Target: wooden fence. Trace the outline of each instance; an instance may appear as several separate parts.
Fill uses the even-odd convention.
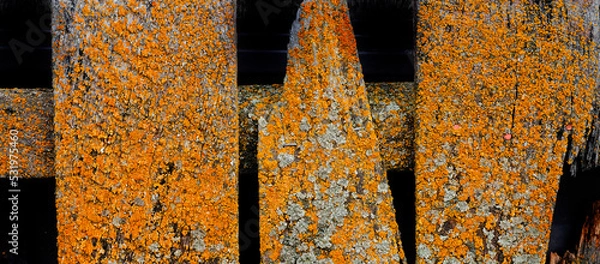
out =
[[[564,164],[576,164],[575,168],[599,167],[600,133],[598,73],[599,0],[579,1],[416,1],[416,84],[364,84],[345,1],[307,0],[302,3],[291,33],[286,80],[282,86],[236,86],[235,2],[231,0],[123,1],[59,0],[53,1],[53,90],[1,89],[0,102],[2,132],[21,131],[21,156],[28,161],[20,170],[20,177],[56,177],[56,195],[59,263],[238,263],[238,175],[241,170],[259,170],[261,260],[265,263],[406,263],[385,174],[386,169],[414,169],[416,180],[416,259],[418,263],[544,263],[558,184]],[[9,157],[1,156],[0,175],[9,175]],[[595,237],[581,249],[599,248]],[[1,137],[2,146],[9,146],[9,138]]]

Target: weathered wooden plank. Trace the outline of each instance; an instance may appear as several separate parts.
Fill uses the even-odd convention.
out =
[[[584,223],[578,248],[577,253],[577,258],[580,263],[600,263],[600,201],[593,202],[592,208],[589,213]]]
[[[597,71],[596,43],[589,39],[589,27],[578,14],[589,11],[598,17],[598,6],[589,1],[575,2],[552,1],[543,12],[534,1],[490,1],[486,0],[448,1],[418,1],[417,80],[416,118],[415,161],[417,213],[417,263],[544,263],[553,209],[564,158],[569,141],[572,152],[583,145],[590,124]]]
[[[280,100],[273,106],[267,118],[259,118],[259,143],[258,147],[261,251],[263,263],[396,263],[404,261],[398,228],[395,220],[391,194],[387,183],[362,76],[353,33],[349,20],[346,1],[308,0],[302,3],[297,19],[292,26],[291,39],[288,49],[288,68]]]
[[[53,5],[53,30],[55,110],[58,246],[60,263],[236,263],[238,258],[237,180],[238,160],[238,122],[234,17],[235,3],[229,0],[124,1],[70,0],[54,0]]]
[[[54,176],[53,170],[54,162],[54,146],[52,130],[53,120],[53,114],[52,91],[41,89],[0,89],[0,136],[0,148],[3,152],[0,156],[0,177],[8,177],[10,169],[10,158],[9,154],[14,154],[14,158],[17,162],[17,177],[22,178],[35,178],[50,177]],[[14,149],[17,151],[9,151],[10,144],[15,142]],[[13,133],[16,140],[12,140]]]

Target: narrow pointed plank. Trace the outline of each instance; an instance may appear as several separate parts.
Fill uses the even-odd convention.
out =
[[[262,263],[398,263],[404,260],[390,192],[385,175],[359,63],[354,38],[349,20],[346,1],[308,0],[302,3],[298,16],[292,27],[287,73],[280,101],[274,105],[267,119],[259,119],[259,143],[258,147],[260,198],[260,226]]]
[[[15,174],[10,172],[10,153],[14,154],[13,158],[17,161],[16,167],[16,176],[20,178],[34,178],[53,177],[54,158],[53,125],[53,114],[52,91],[41,89],[0,89],[0,142],[2,153],[0,157],[0,177],[7,177]],[[9,151],[9,146],[14,142],[16,152]],[[13,142],[11,135],[17,136]]]
[[[53,2],[53,30],[55,109],[58,245],[60,263],[236,263],[238,258],[237,181],[238,155],[238,125],[234,28],[234,0],[125,1],[57,0]]]
[[[594,42],[589,39],[590,27],[579,14],[592,11],[597,18],[598,6],[589,1],[577,2],[550,1],[544,14],[534,1],[490,1],[486,0],[446,1],[418,1],[418,24],[417,125],[415,162],[417,213],[417,263],[544,263],[549,239],[551,219],[565,154],[569,144],[575,152],[585,141],[591,118],[592,101],[597,83],[597,55]]]

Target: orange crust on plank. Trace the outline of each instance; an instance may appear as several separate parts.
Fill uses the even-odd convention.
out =
[[[18,178],[42,178],[54,176],[54,152],[53,129],[53,111],[52,90],[44,89],[38,89],[2,88],[0,92],[0,148],[1,152],[0,159],[0,177],[8,177],[10,169],[10,153],[14,154],[13,159],[17,161],[15,165]],[[12,142],[11,134],[15,134],[17,139],[14,148],[17,152],[9,151]]]
[[[236,76],[235,17],[235,2],[230,0],[213,0],[137,1],[59,0],[53,2],[53,29],[56,154],[56,195],[58,230],[58,258],[60,263],[122,263],[126,262],[163,263],[238,263],[238,207],[237,202],[238,140],[238,120]]]
[[[584,144],[591,119],[593,97],[597,84],[597,62],[596,43],[588,37],[590,28],[578,14],[599,11],[590,1],[553,1],[544,11],[532,1],[501,1],[473,0],[451,1],[418,1],[417,71],[416,126],[415,157],[417,225],[416,231],[417,263],[544,263],[558,184],[569,142],[574,153]]]
[[[390,192],[387,181],[356,50],[356,46],[349,19],[346,1],[307,0],[302,3],[298,16],[292,27],[291,39],[288,49],[288,61],[287,72],[280,100],[274,105],[266,118],[259,117],[259,140],[258,149],[259,171],[260,227],[262,263],[398,263],[405,262]]]

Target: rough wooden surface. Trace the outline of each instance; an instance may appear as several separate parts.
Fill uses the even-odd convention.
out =
[[[568,251],[567,251],[561,256],[554,252],[550,253],[550,255],[548,263],[551,264],[576,264],[578,263],[575,254],[572,253]]]
[[[593,205],[587,217],[583,227],[579,245],[577,253],[577,257],[580,263],[600,263],[600,201],[596,201]]]
[[[584,223],[582,229],[579,244],[575,253],[567,251],[561,256],[554,252],[550,253],[549,264],[577,264],[600,263],[600,201],[596,201],[592,205],[587,215]]]
[[[16,145],[18,161],[18,176],[21,178],[32,178],[51,177],[55,174],[53,173],[54,159],[54,146],[52,130],[53,120],[53,114],[52,91],[40,89],[6,89],[0,89],[0,152],[0,177],[6,177],[9,173],[9,147],[11,142],[10,133],[11,130],[17,131],[17,138]]]
[[[389,170],[412,170],[414,158],[413,146],[414,136],[414,97],[415,90],[414,83],[366,83],[367,94],[385,168]],[[19,126],[32,133],[26,137],[34,140],[27,140],[22,156],[27,158],[28,166],[24,172],[24,177],[53,177],[54,154],[53,149],[54,144],[52,136],[53,126],[52,122],[54,110],[52,100],[53,94],[51,90],[13,88],[15,89],[1,89],[1,98],[0,103],[4,112],[10,114],[2,117],[7,118],[11,116],[22,121]],[[251,85],[239,86],[240,154],[240,173],[256,173],[258,169],[257,153],[258,131],[258,117],[266,117],[270,105],[278,100],[282,90],[282,85]],[[9,126],[13,121],[7,119],[2,122],[4,131],[8,132]],[[7,163],[3,162],[0,166],[0,176],[5,175],[7,171],[5,167]]]
[[[414,83],[407,82],[403,83],[366,83],[367,96],[371,109],[372,118],[377,135],[382,157],[384,162],[384,167],[388,170],[412,170],[414,158],[414,110],[415,88]],[[241,173],[254,173],[258,172],[257,164],[258,120],[266,117],[271,105],[279,100],[283,89],[282,85],[255,85],[239,86],[240,114],[240,163]]]
[[[55,0],[53,4],[53,40],[56,155],[56,202],[57,208],[59,263],[236,263],[238,259],[238,215],[237,211],[238,127],[234,1],[226,0],[127,1]]]
[[[391,194],[387,183],[368,102],[345,0],[306,0],[300,7],[297,19],[292,26],[291,39],[288,48],[288,67],[280,100],[274,105],[267,118],[259,118],[259,143],[258,147],[261,251],[263,263],[398,263],[404,261],[398,228],[395,220]]]
[[[415,161],[417,214],[417,263],[544,263],[558,184],[568,143],[573,153],[584,144],[590,124],[593,95],[596,89],[597,63],[596,44],[589,39],[589,27],[580,14],[589,12],[598,17],[598,6],[590,1],[575,2],[551,1],[542,12],[534,1],[490,1],[486,0],[446,1],[418,0],[417,77]]]
[[[600,75],[596,69],[582,71],[577,75],[587,75],[595,79],[596,87],[594,94],[592,114],[593,119],[587,129],[587,136],[585,144],[576,144],[569,149],[571,150],[567,153],[566,160],[571,165],[570,172],[572,176],[576,176],[578,171],[583,171],[592,169],[600,166]],[[597,44],[591,47],[587,47],[579,45],[573,46],[578,49],[585,48],[589,49],[592,54],[596,54],[596,60],[600,60],[600,31],[600,19],[596,7],[600,6],[600,0],[587,0],[580,3],[576,0],[570,0],[565,2],[572,4],[575,8],[569,11],[569,15],[578,18],[584,22],[579,27],[579,29],[572,29],[578,32],[587,32],[587,35]]]

